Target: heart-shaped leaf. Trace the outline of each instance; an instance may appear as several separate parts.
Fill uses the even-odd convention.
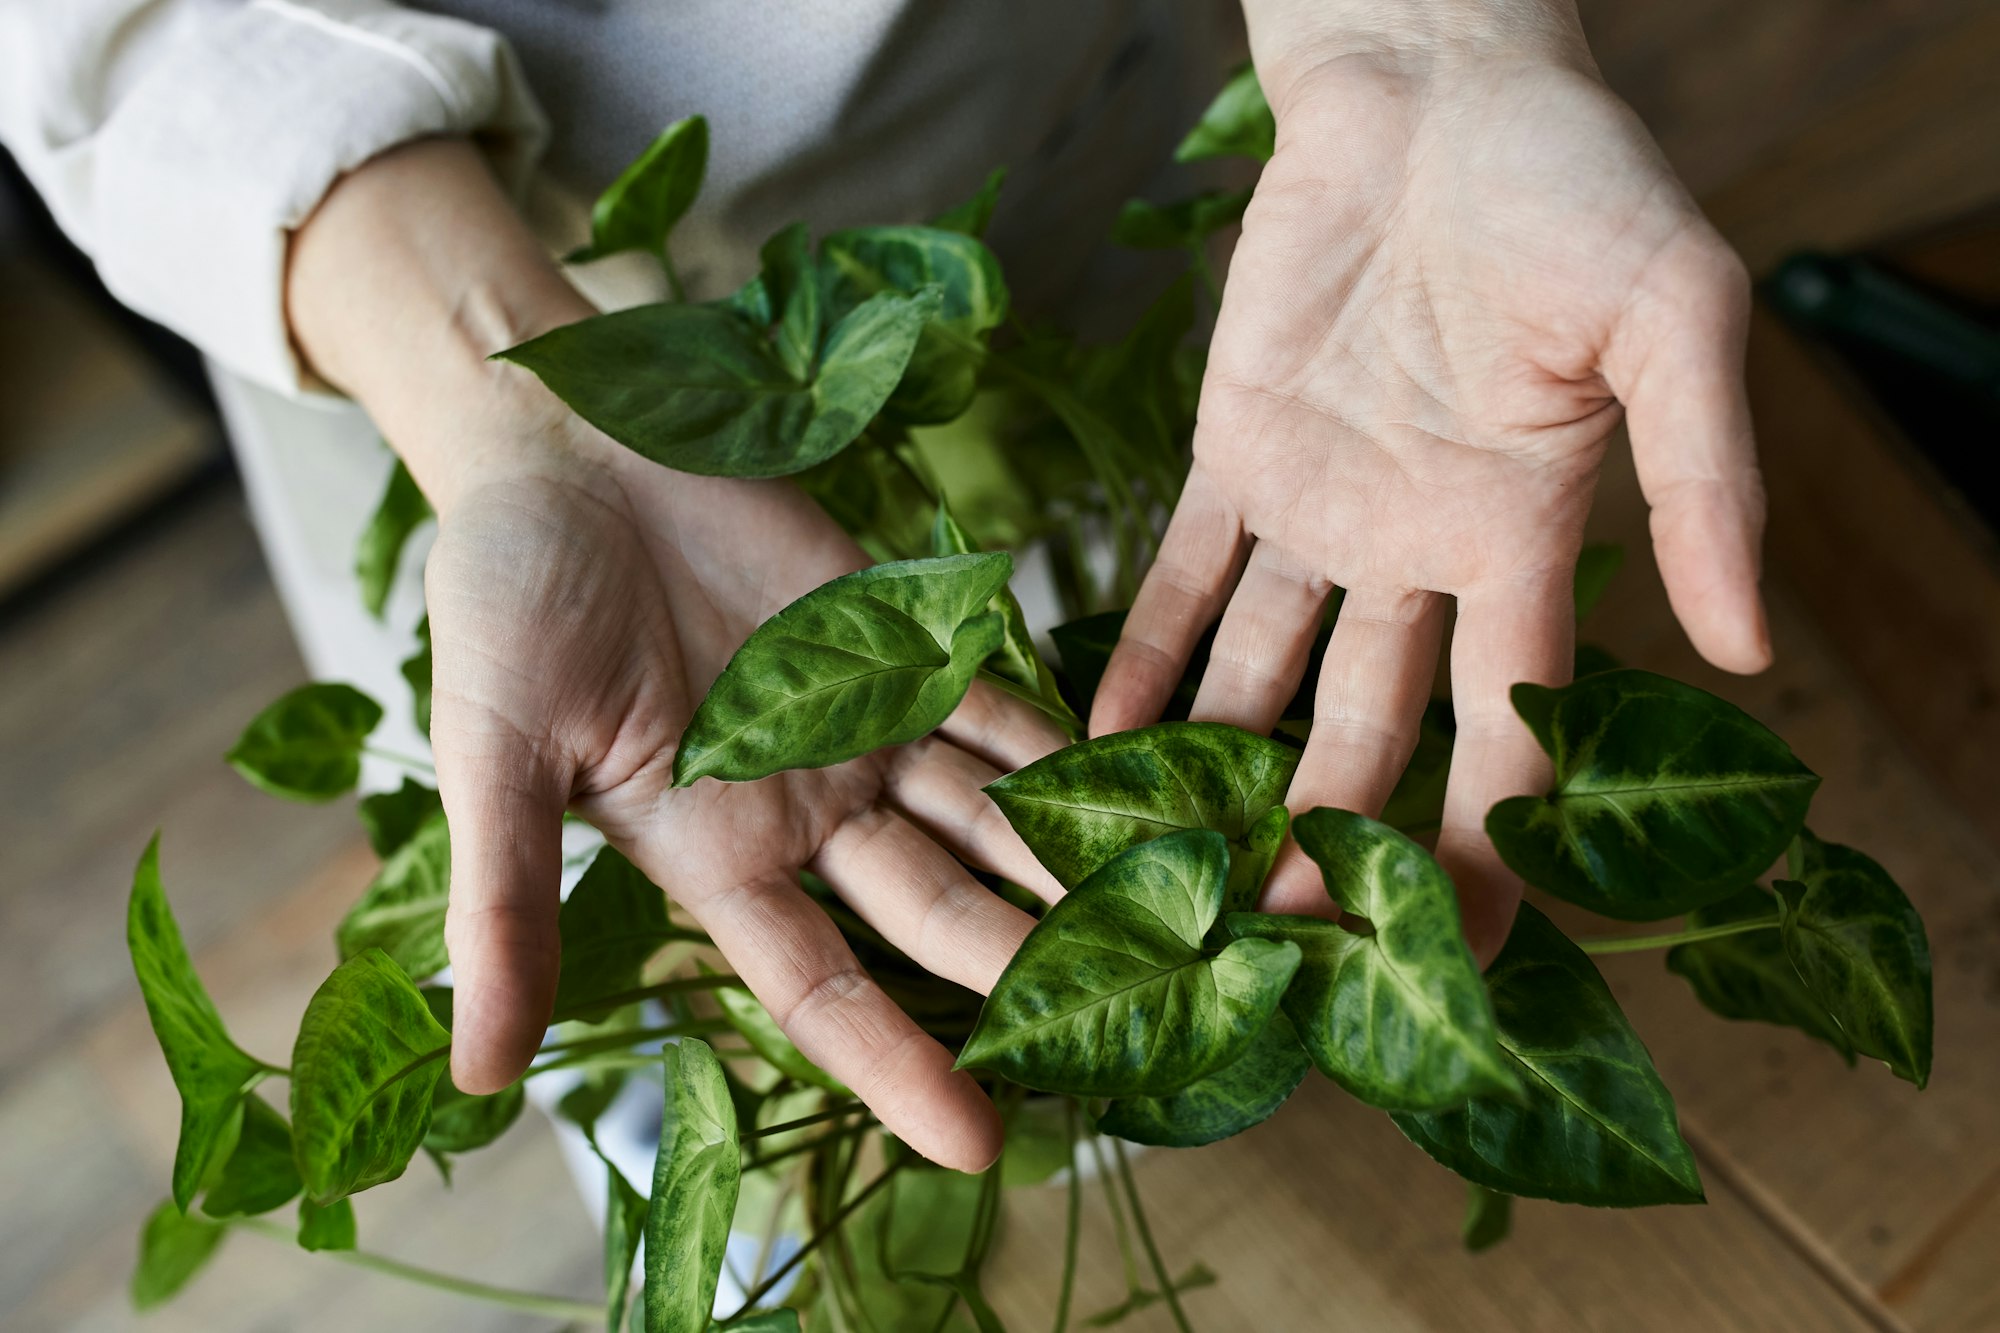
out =
[[[414,979],[421,980],[439,972],[449,963],[443,928],[449,899],[451,855],[449,832],[441,809],[431,815],[403,845],[391,853],[361,898],[336,927],[336,944],[343,961],[373,947],[384,952]]]
[[[381,619],[408,539],[434,512],[401,459],[396,460],[383,494],[358,541],[355,568],[364,607],[374,618]]]
[[[304,1197],[300,1201],[297,1236],[298,1246],[309,1252],[354,1250],[358,1242],[358,1229],[356,1216],[351,1200],[342,1198],[324,1207]]]
[[[1156,1097],[1121,1098],[1112,1102],[1098,1121],[1099,1131],[1134,1142],[1157,1146],[1194,1147],[1220,1141],[1264,1122],[1282,1106],[1310,1070],[1311,1061],[1282,1011],[1274,1016],[1245,1052],[1229,1064],[1178,1091]]]
[[[673,123],[598,197],[593,209],[591,242],[564,257],[570,263],[588,262],[627,250],[642,250],[662,255],[671,230],[697,198],[704,178],[709,146],[709,131],[704,117],[694,116]]]
[[[294,689],[264,709],[249,724],[225,758],[249,782],[272,795],[304,802],[322,802],[352,790],[357,782],[364,742],[384,716],[381,707],[366,695],[346,684],[316,683]]]
[[[281,1207],[297,1195],[302,1185],[294,1162],[290,1129],[284,1118],[261,1097],[253,1094],[243,1099],[241,1127],[233,1150],[208,1187],[201,1202],[202,1211],[215,1218],[256,1215]]]
[[[861,434],[899,383],[926,322],[939,307],[936,292],[913,296],[885,293],[860,304],[836,324],[819,350],[817,368],[809,378],[794,374],[761,328],[729,308],[681,303],[643,305],[582,320],[497,354],[532,371],[577,414],[620,443],[663,466],[704,475],[769,478],[799,472],[839,452]]]
[[[308,1197],[321,1206],[400,1176],[424,1139],[429,1125],[433,1092],[449,1050],[449,1033],[434,1017],[424,997],[402,969],[379,949],[369,949],[340,965],[315,992],[301,1020],[294,1047],[291,1072],[291,1102],[295,1157]]]
[[[644,1304],[646,1333],[707,1333],[741,1180],[736,1114],[720,1064],[707,1044],[685,1037],[662,1051],[665,1072],[666,1102],[645,1229],[644,1262]]]
[[[1765,870],[1799,831],[1818,780],[1781,739],[1739,709],[1702,690],[1643,671],[1624,669],[1593,675],[1558,690],[1524,683],[1513,687],[1514,706],[1555,764],[1556,786],[1546,797],[1517,797],[1500,802],[1487,814],[1486,827],[1505,862],[1531,884],[1606,916],[1643,921],[1678,915],[1735,893]]]
[[[443,1154],[468,1152],[487,1146],[503,1134],[519,1117],[525,1105],[525,1092],[521,1083],[512,1084],[496,1093],[485,1095],[466,1094],[457,1089],[448,1078],[439,1078],[433,1093],[431,1118],[422,1145],[430,1153]]]
[[[664,892],[615,849],[602,847],[559,910],[558,923],[562,955],[554,1010],[559,1020],[578,1019],[595,1022],[610,1017],[624,997],[641,986],[644,966],[663,946],[676,941],[698,942],[705,937],[673,924]]]
[[[135,1309],[142,1311],[153,1309],[176,1295],[210,1260],[229,1230],[226,1225],[194,1215],[185,1215],[172,1200],[161,1203],[148,1218],[141,1233],[137,1264],[130,1280],[129,1293]]]
[[[1064,700],[1054,675],[1035,645],[1022,608],[1010,587],[1003,586],[989,602],[989,608],[1002,617],[1003,633],[1000,645],[982,666],[1021,697],[1046,712],[1075,737],[1082,737],[1082,725]],[[953,516],[943,498],[939,498],[932,528],[932,555],[937,556],[979,553],[980,547]]]
[[[127,944],[152,1027],[182,1103],[181,1122],[172,1176],[174,1206],[186,1211],[236,1124],[243,1099],[272,1068],[241,1050],[230,1037],[192,965],[162,887],[156,834],[137,863],[128,905]]]
[[[1176,1091],[1238,1059],[1267,1024],[1298,963],[1299,949],[1286,941],[1236,940],[1217,953],[1204,948],[1204,940],[1221,909],[1229,868],[1228,846],[1219,833],[1195,828],[1161,836],[1119,855],[1048,910],[997,980],[957,1066],[989,1069],[1027,1087],[1079,1096],[1156,1096]]]
[[[1788,955],[1778,930],[1778,903],[1771,893],[1755,886],[1689,914],[1686,924],[1693,929],[1750,921],[1767,921],[1772,928],[1677,945],[1666,954],[1667,969],[1688,979],[1702,1005],[1725,1018],[1766,1022],[1795,1027],[1835,1048],[1851,1066],[1855,1057],[1853,1045],[1824,1005],[1812,993]]]
[[[1246,63],[1233,74],[1198,122],[1175,149],[1175,161],[1185,163],[1226,156],[1239,156],[1267,162],[1274,152],[1276,122],[1254,69]]]
[[[1188,829],[1211,829],[1246,851],[1252,830],[1283,802],[1299,753],[1271,739],[1217,723],[1180,722],[1116,733],[1062,749],[988,786],[987,790],[1028,846],[1065,887],[1074,888],[1124,850],[1161,835]]]
[[[844,1095],[852,1095],[845,1086],[810,1060],[790,1041],[764,1006],[746,989],[725,986],[710,993],[724,1017],[761,1057],[775,1069],[799,1083]]]
[[[1366,921],[1361,931],[1316,918],[1238,914],[1228,919],[1229,930],[1239,938],[1288,939],[1300,946],[1303,961],[1283,1003],[1303,1044],[1323,1073],[1365,1103],[1391,1110],[1440,1110],[1462,1105],[1472,1097],[1519,1097],[1520,1081],[1499,1048],[1493,1011],[1480,972],[1463,935],[1454,889],[1447,875],[1424,849],[1387,826],[1352,812],[1321,808],[1299,814],[1291,826],[1301,846],[1318,864],[1333,902]]]
[[[958,232],[977,237],[983,236],[989,224],[1007,173],[1003,166],[990,172],[981,186],[968,200],[945,211],[932,220],[930,225],[935,228]]]
[[[1927,1082],[1932,1061],[1933,1007],[1931,959],[1923,921],[1901,889],[1879,864],[1851,847],[1823,842],[1806,830],[1791,851],[1790,879],[1776,883],[1782,910],[1781,942],[1808,990],[1826,1008],[1857,1052],[1885,1061],[1896,1075],[1922,1088]]]
[[[1011,557],[995,552],[880,565],[832,580],[790,604],[753,632],[706,695],[682,737],[675,763],[676,787],[710,776],[729,781],[751,780],[789,769],[827,766],[922,737],[944,722],[963,697],[979,665],[1001,642],[1002,620],[985,607],[1012,574]]]
[[[1532,905],[1522,904],[1508,942],[1487,973],[1502,1043],[1525,1091],[1525,1099],[1479,1098],[1458,1109],[1431,1113],[1393,1113],[1392,1118],[1409,1138],[1439,1162],[1473,1183],[1509,1194],[1591,1205],[1627,1207],[1704,1201],[1692,1154],[1679,1134],[1673,1103],[1647,1052],[1589,959]]]
[[[385,860],[409,840],[430,817],[442,810],[441,799],[435,789],[405,776],[398,791],[371,794],[358,801],[358,814],[375,854]]]

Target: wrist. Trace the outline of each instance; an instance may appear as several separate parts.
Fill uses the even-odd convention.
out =
[[[1267,96],[1279,114],[1313,72],[1336,61],[1357,57],[1425,73],[1473,63],[1513,62],[1557,64],[1596,74],[1572,0],[1242,0],[1253,54]]]

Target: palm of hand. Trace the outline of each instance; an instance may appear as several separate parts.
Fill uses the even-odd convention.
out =
[[[560,811],[571,805],[697,918],[802,1049],[863,1096],[898,1132],[941,1162],[979,1168],[998,1150],[996,1118],[971,1080],[864,976],[827,918],[797,886],[802,866],[820,873],[869,921],[931,969],[975,988],[988,988],[1032,922],[983,889],[921,827],[950,830],[954,851],[1039,888],[1046,878],[978,790],[998,769],[1033,757],[1047,742],[986,695],[971,697],[946,729],[982,755],[940,737],[831,768],[790,772],[754,783],[671,786],[674,747],[708,684],[759,622],[815,585],[867,562],[846,537],[792,486],[681,477],[587,440],[593,465],[486,487],[460,503],[444,525],[426,573],[437,668],[433,736],[457,854],[448,934],[460,998],[453,1077],[480,1091],[518,1076],[546,1025],[556,978],[555,918]]]
[[[1507,703],[1512,682],[1566,680],[1573,652],[1570,580],[1599,465],[1624,404],[1654,512],[1655,545],[1679,614],[1700,648],[1723,666],[1755,669],[1765,653],[1753,586],[1760,506],[1739,379],[1743,295],[1741,274],[1631,117],[1593,78],[1551,65],[1495,65],[1419,79],[1352,56],[1303,77],[1279,103],[1280,139],[1245,219],[1203,389],[1194,474],[1101,692],[1094,732],[1136,724],[1158,709],[1200,629],[1223,612],[1195,715],[1267,731],[1296,687],[1331,586],[1347,589],[1321,675],[1313,735],[1287,804],[1378,811],[1413,749],[1451,595],[1459,606],[1451,671],[1460,732],[1438,852],[1459,882],[1469,932],[1483,957],[1498,949],[1519,891],[1482,836],[1491,803],[1546,782],[1545,762]],[[1274,874],[1267,904],[1305,911],[1326,902],[1315,874],[1294,849]]]

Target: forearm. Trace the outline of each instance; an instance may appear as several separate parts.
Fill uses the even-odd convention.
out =
[[[1593,70],[1573,0],[1241,0],[1253,53],[1268,96],[1280,107],[1292,83],[1315,66],[1343,56],[1375,55],[1440,62],[1507,59],[1554,60]]]
[[[286,311],[299,353],[319,376],[359,400],[404,459],[424,492],[442,513],[484,473],[508,462],[541,422],[553,438],[567,413],[533,377],[515,366],[486,360],[490,353],[594,312],[588,302],[568,283],[492,177],[480,154],[464,139],[427,139],[386,152],[340,180],[292,239],[286,281]]]

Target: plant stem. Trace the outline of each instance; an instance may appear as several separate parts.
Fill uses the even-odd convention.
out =
[[[1128,1286],[1128,1296],[1137,1297],[1143,1290],[1132,1249],[1123,1207],[1118,1194],[1116,1181],[1102,1148],[1101,1138],[1093,1134],[1089,1140],[1099,1179],[1104,1188]]]
[[[673,261],[669,250],[664,245],[659,254],[672,299],[678,303],[685,303],[687,299],[686,292],[676,266]]]
[[[936,489],[903,452],[897,441],[883,440],[881,447],[918,489],[920,493],[934,505],[939,502],[939,496]]]
[[[1192,1333],[1192,1328],[1180,1305],[1178,1295],[1153,1238],[1122,1142],[1113,1137],[1112,1146],[1120,1176],[1131,1205],[1134,1223],[1165,1300],[1181,1333]]]
[[[836,1108],[767,1127],[752,1129],[739,1136],[744,1139],[759,1139],[843,1117],[868,1108],[858,1101],[848,1103]]]
[[[588,1302],[501,1287],[427,1269],[364,1250],[322,1251],[330,1259],[416,1284],[521,1311],[569,1321],[601,1322],[605,1314],[603,1302]],[[288,1244],[295,1240],[292,1229],[260,1219],[248,1218],[228,1221],[227,1225]]]
[[[601,1035],[575,1038],[546,1045],[536,1054],[545,1055],[560,1053],[582,1054],[619,1049],[643,1041],[679,1036],[699,1036],[733,1030],[725,1019],[708,1019],[676,1023],[646,1028],[630,1029]]]
[[[436,776],[434,764],[424,760],[372,745],[364,745],[361,750],[365,754],[410,769],[415,772]]]
[[[644,1000],[695,991],[722,989],[748,989],[742,979],[732,974],[708,974],[699,976],[676,978],[597,999],[557,1012],[553,1017],[552,1022],[564,1022],[618,1008]]]
[[[732,1322],[753,1310],[788,1273],[799,1264],[869,1198],[892,1179],[908,1161],[907,1157],[890,1165],[838,1209],[823,1227],[783,1264],[747,1296],[742,1306],[727,1322]]]
[[[770,1153],[757,1155],[744,1159],[742,1163],[742,1170],[747,1171],[759,1169],[824,1146],[859,1137],[877,1127],[872,1119],[865,1124],[847,1126]]]
[[[1577,940],[1578,946],[1588,954],[1614,954],[1642,951],[1740,934],[1758,930],[1775,928],[1780,924],[1776,916],[1768,919],[1732,922],[1706,927],[1693,928],[1673,933],[1646,936],[1608,937]]]
[[[1065,1108],[1067,1136],[1070,1152],[1065,1253],[1054,1333],[1066,1333],[1070,1314],[1079,1251],[1081,1195],[1081,1174],[1076,1161],[1077,1131],[1077,1106],[1074,1099],[1065,1099]]]

